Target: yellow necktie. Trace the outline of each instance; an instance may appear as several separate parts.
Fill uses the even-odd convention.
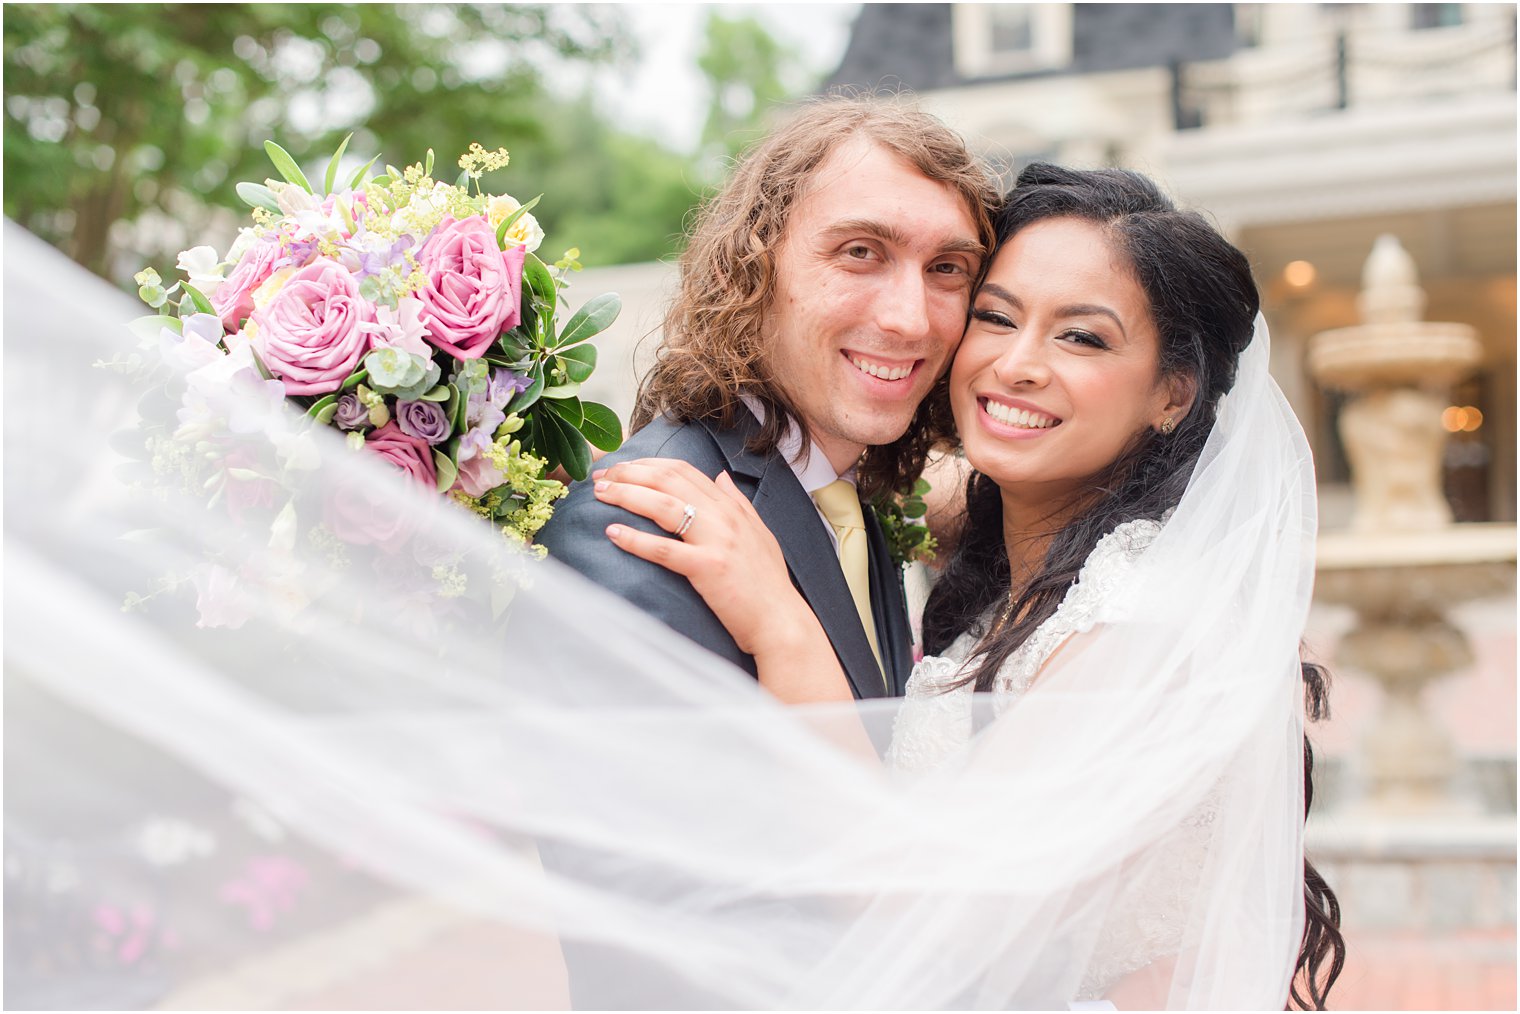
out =
[[[856,487],[841,478],[814,492],[812,497],[838,537],[840,563],[878,667],[882,668],[870,599],[868,550],[862,510]]]

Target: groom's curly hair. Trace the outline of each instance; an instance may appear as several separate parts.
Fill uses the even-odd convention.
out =
[[[991,250],[993,231],[990,215],[1000,198],[994,177],[959,135],[900,96],[827,96],[811,100],[790,120],[754,146],[740,159],[726,185],[699,209],[680,263],[680,288],[667,313],[655,363],[643,379],[630,425],[635,431],[662,414],[683,422],[705,419],[729,426],[743,410],[741,395],[752,396],[764,406],[766,418],[750,449],[769,454],[792,424],[803,422],[777,383],[764,352],[764,322],[771,308],[776,282],[776,256],[793,210],[804,196],[816,171],[836,148],[853,137],[865,137],[903,159],[928,178],[952,188],[965,202],[984,248]],[[868,448],[858,470],[859,489],[869,497],[891,492],[917,478],[934,435],[948,429],[948,412],[944,397],[927,397],[906,433],[892,444]]]

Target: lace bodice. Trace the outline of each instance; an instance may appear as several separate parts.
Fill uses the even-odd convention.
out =
[[[1190,903],[1189,876],[1206,851],[1215,809],[1212,798],[1190,816],[1143,869],[1125,869],[1117,898],[1084,975],[1079,999],[1096,999],[1126,975],[1179,950],[1184,915]],[[1006,661],[993,682],[994,706],[999,713],[1014,705],[1029,690],[1044,666],[1069,638],[1123,618],[1130,611],[1125,596],[1134,583],[1123,580],[1133,567],[1144,566],[1144,552],[1161,532],[1161,523],[1142,519],[1121,524],[1097,543],[1056,612]],[[998,614],[1001,602],[955,639],[943,655],[925,657],[913,670],[888,755],[889,767],[908,778],[960,764],[971,747],[973,729],[973,690],[969,685],[945,691],[969,674],[965,663]]]

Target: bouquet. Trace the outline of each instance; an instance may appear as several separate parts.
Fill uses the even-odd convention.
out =
[[[151,267],[136,275],[140,296],[156,313],[134,322],[138,352],[107,364],[160,381],[140,405],[141,422],[129,453],[144,461],[150,485],[178,487],[242,523],[262,519],[272,548],[299,537],[324,548],[339,568],[349,547],[368,546],[391,556],[410,556],[439,595],[457,594],[460,577],[450,562],[429,559],[419,518],[370,485],[347,495],[311,478],[324,461],[311,434],[320,427],[339,431],[350,452],[370,455],[428,491],[488,519],[510,542],[529,546],[566,488],[549,475],[557,469],[578,480],[589,473],[592,446],[611,451],[621,443],[622,427],[610,408],[578,397],[597,362],[592,338],[613,323],[621,304],[614,293],[590,298],[560,326],[561,295],[579,264],[574,247],[551,266],[535,255],[544,236],[527,203],[482,189],[482,176],[507,165],[508,153],[471,144],[453,185],[434,179],[431,149],[424,162],[370,176],[376,159],[336,185],[347,138],[331,160],[319,192],[280,145],[264,145],[281,178],[237,186],[253,217],[224,256],[208,245],[185,250],[177,260],[184,277],[169,286]],[[238,626],[207,598],[208,586],[226,590],[249,574],[230,574],[214,566],[198,568],[202,625]],[[301,490],[329,487],[315,504]]]

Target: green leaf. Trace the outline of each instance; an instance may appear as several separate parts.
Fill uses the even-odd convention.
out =
[[[301,186],[307,193],[313,193],[312,187],[295,161],[283,148],[271,140],[266,140],[264,144],[265,149],[271,161],[284,178],[290,183]]]
[[[262,184],[249,182],[241,182],[236,185],[235,190],[240,199],[253,208],[261,208],[278,214],[281,210],[274,194],[268,187]]]
[[[501,336],[497,343],[507,357],[507,365],[519,362],[533,350],[531,343],[531,337],[519,328],[514,328]]]
[[[272,374],[256,350],[250,346],[250,353],[261,376],[265,380],[274,379]]]
[[[546,438],[556,458],[573,480],[584,480],[589,473],[591,462],[590,450],[580,431],[549,413],[541,415]]]
[[[336,400],[331,403],[326,405],[319,411],[314,414],[313,418],[317,424],[325,426],[331,422],[337,411],[338,407]]]
[[[548,268],[535,255],[529,254],[524,262],[523,279],[543,306],[543,315],[551,319],[557,304],[557,289]]]
[[[177,333],[182,334],[183,324],[179,318],[165,315],[155,315],[138,318],[129,323],[128,328],[138,339],[157,341],[162,329],[166,327]]]
[[[506,410],[509,414],[513,412],[520,413],[536,402],[544,391],[544,377],[542,364],[536,364],[527,372],[531,383],[529,387],[515,397]]]
[[[454,461],[445,453],[435,448],[433,454],[437,478],[437,484],[436,488],[439,493],[445,493],[452,487],[458,476],[458,468]]]
[[[579,399],[572,397],[558,399],[550,397],[546,390],[543,404],[563,420],[578,430],[583,422],[583,411]]]
[[[348,185],[348,189],[356,189],[363,180],[365,176],[378,160],[380,156],[378,154],[354,174],[351,178]]]
[[[352,136],[351,131],[342,141],[330,161],[326,171],[324,192],[330,194],[333,190],[340,161]]]
[[[329,394],[314,402],[307,412],[307,415],[313,419],[317,419],[320,413],[331,406],[335,411],[338,398],[337,394]]]
[[[424,175],[431,177],[435,158],[434,150],[431,148],[427,148],[424,170]]]
[[[455,184],[456,188],[463,190],[468,190],[469,174],[468,170],[462,170],[456,180]]]
[[[921,497],[929,492],[932,488],[930,483],[926,479],[920,478],[914,483],[911,493],[912,496]]]
[[[202,313],[215,315],[215,310],[207,297],[194,287],[187,283],[183,283],[183,288],[192,300],[197,310]]]
[[[420,400],[435,402],[442,402],[447,403],[451,396],[449,387],[446,385],[438,385],[423,394]]]
[[[597,348],[587,343],[558,353],[559,359],[570,381],[577,383],[583,383],[588,380],[594,370],[597,360]]]
[[[350,390],[368,378],[368,371],[362,368],[357,370],[344,380],[339,390],[344,391]]]
[[[921,518],[926,514],[927,506],[922,500],[911,500],[903,504],[903,512],[905,517],[911,519]]]
[[[391,180],[400,180],[404,178],[403,172],[395,167],[387,163],[385,169],[387,177]]]
[[[447,398],[444,409],[445,418],[453,424],[460,423],[459,410],[462,399],[460,391],[454,384],[450,383],[447,387]],[[462,431],[462,425],[454,425],[456,432]]]
[[[604,451],[615,451],[621,444],[623,436],[621,424],[613,410],[607,406],[593,402],[581,402],[583,420],[579,428],[581,433],[591,444]]]
[[[605,293],[590,300],[573,315],[561,334],[557,344],[562,347],[576,344],[602,332],[614,322],[621,309],[621,299],[616,293]]]
[[[505,249],[505,236],[507,232],[521,217],[532,209],[541,199],[544,194],[540,194],[532,200],[521,206],[498,226],[496,232],[496,241],[499,248]]]
[[[542,396],[546,399],[567,399],[576,397],[579,393],[581,387],[580,383],[567,383],[560,385],[545,387]]]

